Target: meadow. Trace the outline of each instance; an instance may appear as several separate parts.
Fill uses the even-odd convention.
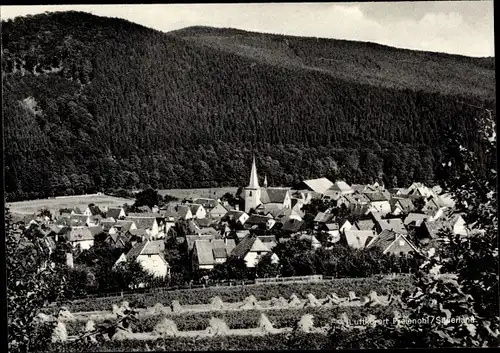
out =
[[[238,187],[219,187],[217,188],[209,188],[187,189],[168,189],[158,190],[158,193],[163,196],[168,195],[175,197],[179,199],[192,198],[220,198],[226,193],[230,193],[234,195],[238,189]]]

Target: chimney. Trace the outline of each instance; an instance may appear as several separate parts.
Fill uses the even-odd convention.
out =
[[[66,253],[66,263],[68,267],[72,268],[74,267],[73,262],[73,257],[72,253],[68,252],[70,253]]]

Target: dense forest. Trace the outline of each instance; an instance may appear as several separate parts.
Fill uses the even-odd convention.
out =
[[[100,191],[116,188],[173,188],[237,186],[247,183],[252,153],[256,154],[259,174],[266,174],[271,185],[291,185],[303,179],[325,176],[358,183],[380,180],[389,186],[406,185],[412,181],[433,182],[446,152],[446,133],[460,132],[463,144],[480,153],[483,148],[477,137],[477,119],[491,109],[495,117],[495,74],[493,58],[471,58],[453,55],[404,50],[368,43],[262,34],[226,29],[195,27],[169,33],[164,33],[119,19],[101,17],[79,12],[61,12],[22,17],[2,22],[2,50],[5,192],[8,201],[67,194]]]

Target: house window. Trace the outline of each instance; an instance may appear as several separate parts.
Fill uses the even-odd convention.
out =
[[[257,255],[261,255],[261,252],[259,251],[258,250]]]
[[[249,195],[251,198],[252,194],[252,191],[249,191]]]
[[[405,245],[405,241],[403,240],[399,240],[399,246],[401,246],[401,247]]]
[[[148,258],[151,258],[152,255],[148,255]]]

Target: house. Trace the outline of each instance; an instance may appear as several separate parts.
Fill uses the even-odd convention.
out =
[[[85,215],[81,214],[71,214],[69,218],[69,225],[74,226],[87,226],[90,220],[90,216]],[[64,222],[60,217],[59,221],[61,221],[59,223],[63,224]]]
[[[119,249],[126,249],[130,241],[131,235],[128,236],[122,233],[120,234],[116,234],[108,235],[104,241],[106,243],[110,245],[111,247]]]
[[[314,235],[310,234],[300,234],[298,236],[300,240],[306,240],[311,242],[311,248],[315,250],[321,247],[322,245],[321,243]]]
[[[103,218],[101,218],[103,217],[99,214],[91,216],[88,218],[87,225],[90,227],[98,226],[100,225]]]
[[[422,223],[423,222],[431,218],[431,216],[429,215],[418,213],[409,213],[405,219],[404,220],[404,225],[408,228],[419,228]]]
[[[192,264],[193,269],[202,269],[209,270],[213,269],[216,264],[224,263],[234,250],[236,245],[233,239],[217,240],[204,240],[195,240],[193,245]]]
[[[188,220],[193,218],[193,215],[189,206],[187,205],[176,202],[171,202],[164,206],[163,206],[159,213],[164,217],[170,220],[176,221],[178,219]]]
[[[138,261],[146,271],[158,278],[162,278],[170,276],[170,267],[164,256],[165,245],[162,240],[148,240],[137,244],[125,254],[122,254],[115,264],[116,265],[124,261]]]
[[[267,248],[272,251],[272,250],[277,244],[276,236],[274,235],[265,235],[263,236],[258,236],[258,237]]]
[[[444,206],[438,197],[432,197],[428,199],[427,199],[425,204],[423,208],[422,207],[422,212],[426,214],[430,214],[430,215],[434,214],[440,209]]]
[[[296,233],[302,230],[305,223],[304,221],[300,221],[296,219],[288,219],[283,225],[281,229],[282,233],[292,234]]]
[[[137,228],[137,229],[141,229],[146,230],[148,235],[153,238],[153,239],[157,237],[159,233],[159,228],[157,220],[155,217],[145,217],[127,216],[125,220],[132,221],[134,222]]]
[[[89,216],[101,215],[102,213],[102,212],[98,206],[93,204],[90,204],[85,210],[83,213],[84,215]]]
[[[121,207],[117,208],[109,207],[106,213],[106,218],[110,218],[110,217],[116,220],[123,219],[127,216],[126,215],[124,208]]]
[[[264,216],[256,214],[251,214],[245,224],[245,228],[249,229],[253,228],[258,229],[269,230],[274,226],[276,222],[272,217]]]
[[[319,194],[324,194],[329,188],[333,186],[333,183],[329,180],[328,179],[323,177],[324,178],[319,178],[315,179],[307,180],[302,181],[296,188],[298,190],[309,190],[315,192]]]
[[[255,267],[258,263],[261,257],[272,251],[269,250],[269,249],[257,236],[248,234],[250,235],[247,236],[239,242],[230,255],[230,256],[244,259],[246,263],[247,267],[251,268]],[[273,263],[277,263],[279,260],[274,253],[272,259]]]
[[[391,210],[392,215],[408,214],[416,209],[411,199],[407,198],[397,198],[395,197],[390,200]]]
[[[197,235],[186,235],[186,239],[188,251],[189,254],[191,254],[194,248],[194,245],[197,240],[214,240],[215,238],[214,236],[210,235],[203,236]]]
[[[201,236],[205,236],[209,235],[214,237],[216,238],[221,236],[220,232],[215,229],[212,227],[203,227],[198,230],[197,234]]]
[[[336,181],[326,192],[325,190],[324,197],[327,199],[338,200],[341,196],[354,193],[354,191],[346,182],[342,181]]]
[[[345,219],[340,221],[339,222],[339,229],[340,233],[344,233],[347,230],[351,230],[353,227],[353,225],[349,220]]]
[[[192,216],[192,218],[198,219],[202,219],[206,217],[207,216],[207,212],[204,207],[200,204],[189,204],[188,206],[190,209]]]
[[[353,248],[357,249],[361,249],[365,248],[368,243],[376,236],[376,232],[371,230],[359,230],[349,229],[351,230],[346,230],[342,233],[344,234],[343,238],[348,245]]]
[[[141,206],[140,205],[137,209],[139,212],[144,213],[151,213],[152,211],[152,210],[149,206],[145,205]]]
[[[217,205],[209,210],[209,212],[208,212],[211,217],[215,219],[221,219],[228,211],[222,204],[218,203],[217,204]]]
[[[247,214],[250,210],[254,210],[261,204],[273,204],[282,208],[291,208],[291,197],[290,188],[285,188],[267,187],[267,182],[265,187],[260,187],[255,162],[255,158],[254,156],[251,169],[249,185],[245,188],[239,196],[244,202],[244,209]]]
[[[205,209],[207,211],[210,213],[210,211],[217,207],[217,206],[221,204],[216,200],[211,198],[194,198],[192,201],[193,204],[201,204]]]
[[[411,252],[420,253],[416,246],[404,235],[391,230],[384,230],[376,237],[370,241],[367,247],[368,249],[373,248],[379,248],[384,254],[389,253],[397,255],[403,254],[407,254]]]
[[[125,233],[137,229],[137,227],[134,221],[130,220],[119,220],[109,229],[108,233],[111,234],[116,234],[117,232],[121,232]]]
[[[355,193],[351,194],[347,194],[342,196],[337,202],[337,206],[340,206],[339,202],[341,198],[348,208],[351,206],[351,207],[355,205],[367,205],[369,202],[369,198],[368,200],[367,196],[362,193]]]
[[[205,218],[199,219],[195,219],[194,222],[198,227],[198,228],[209,227],[216,224],[216,222],[211,216]]]
[[[379,215],[377,214],[372,214],[373,218],[372,218],[375,224],[375,229],[377,233],[381,233],[384,230],[392,230],[400,234],[402,234],[406,235],[408,232],[404,224],[402,219],[399,218],[381,219]]]
[[[330,223],[333,221],[334,217],[334,215],[330,213],[320,212],[318,212],[313,221],[315,226],[318,227],[322,225],[323,224]]]
[[[383,217],[391,212],[391,206],[389,202],[389,199],[384,193],[380,192],[373,192],[371,193],[367,193],[365,194],[369,201],[370,212],[375,212],[380,213]]]
[[[422,183],[418,182],[414,182],[407,190],[407,195],[418,196],[427,197],[425,198],[431,197],[435,197],[437,196],[433,190]]]
[[[94,244],[94,237],[92,233],[87,226],[77,226],[76,227],[72,227],[68,234],[68,240],[74,248],[79,246],[81,250],[90,249]]]
[[[408,190],[404,188],[390,188],[392,189],[388,189],[388,190],[391,195],[398,196],[406,195],[408,192]]]
[[[105,232],[101,226],[89,226],[88,228],[95,240],[96,236],[97,236]]]
[[[108,232],[109,232],[112,227],[116,224],[116,222],[113,218],[109,217],[111,218],[107,218],[101,221],[101,225],[103,229],[103,231]]]
[[[248,220],[249,216],[248,214],[242,211],[232,210],[230,210],[223,216],[221,220],[225,222],[232,222],[239,223],[243,225]]]
[[[349,208],[349,213],[350,211],[351,216],[356,217],[364,217],[370,213],[371,211],[369,204],[351,204]]]
[[[371,219],[367,219],[365,220],[358,220],[354,222],[354,228],[360,230],[374,230],[376,226],[375,222]]]

